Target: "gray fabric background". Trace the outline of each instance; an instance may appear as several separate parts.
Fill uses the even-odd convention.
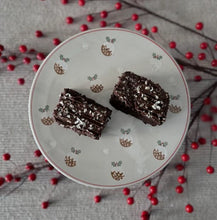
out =
[[[53,187],[49,183],[50,178],[57,175],[56,171],[50,171],[46,169],[38,174],[35,182],[26,182],[12,194],[5,197],[8,188],[0,188],[0,219],[69,219],[94,220],[98,219],[115,220],[140,219],[140,212],[148,207],[149,202],[146,198],[147,188],[143,187],[135,198],[136,202],[133,206],[126,205],[126,198],[120,190],[103,190],[102,194],[107,196],[98,204],[94,204],[93,197],[99,190],[82,186],[64,178],[59,183],[55,192],[51,194],[50,199],[52,203],[46,211],[40,208],[41,201],[46,200]],[[9,51],[17,51],[19,44],[25,44],[30,48],[34,48],[47,54],[53,49],[52,38],[57,37],[63,40],[78,32],[81,24],[86,23],[85,14],[99,12],[104,9],[109,10],[113,9],[115,1],[88,1],[84,7],[79,7],[76,0],[69,0],[70,4],[62,5],[59,0],[0,0],[0,41]],[[177,195],[175,189],[179,173],[174,170],[174,164],[178,161],[182,150],[178,154],[172,161],[161,181],[159,188],[159,205],[155,207],[151,219],[156,220],[168,219],[173,220],[189,219],[194,220],[217,219],[216,215],[217,195],[216,184],[217,178],[216,173],[209,175],[204,171],[209,162],[209,145],[204,145],[197,151],[190,150],[191,159],[188,165],[189,185],[189,199],[187,194]],[[11,152],[12,160],[18,164],[24,164],[29,161],[42,161],[42,158],[33,158],[33,152],[36,148],[29,126],[27,108],[29,91],[34,75],[31,69],[31,65],[38,61],[32,61],[30,66],[24,65],[19,65],[13,73],[5,71],[6,65],[0,63],[0,153]],[[201,21],[205,23],[205,32],[210,36],[217,39],[216,25],[217,17],[217,0],[148,0],[142,1],[146,7],[174,20],[193,28],[196,22]],[[199,45],[202,39],[175,26],[149,15],[140,18],[139,22],[148,27],[155,25],[159,27],[161,35],[169,41],[175,39],[181,51],[191,50],[198,54]],[[120,12],[112,12],[106,20],[111,23],[130,17],[133,12],[142,13],[134,9],[124,9]],[[190,82],[191,97],[195,97],[203,88],[209,84],[211,80],[206,80],[198,84]],[[0,160],[0,175],[4,175],[13,169],[13,164]],[[185,213],[184,208],[188,200],[194,205],[195,211],[191,214]],[[65,24],[64,20],[66,16],[73,16],[75,20],[74,24],[70,25]],[[38,29],[42,30],[46,37],[39,39],[35,37],[34,32]],[[92,29],[98,27],[100,19],[98,13],[95,18],[95,22],[89,25]],[[18,86],[16,80],[20,77],[25,77],[26,82],[24,86]],[[213,154],[213,165],[217,169],[217,153],[215,148]],[[124,27],[133,29],[134,25],[133,21],[125,21]],[[185,75],[189,80],[197,73],[186,70]],[[157,41],[167,47],[163,42],[156,37]],[[131,186],[133,191],[137,186]],[[11,188],[17,185],[12,183]],[[200,132],[205,135],[204,131]]]

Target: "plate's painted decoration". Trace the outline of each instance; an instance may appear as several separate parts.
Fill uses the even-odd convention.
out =
[[[107,36],[106,38],[106,42],[102,44],[104,45],[101,46],[101,52],[106,56],[112,56],[114,53],[114,47],[115,49],[114,44],[116,41],[116,40],[114,37],[113,39]]]
[[[65,156],[65,162],[67,166],[72,167],[76,166],[76,161],[72,158],[69,156]]]
[[[117,162],[114,162],[116,161],[111,162],[111,166],[114,168],[112,169],[116,168],[119,170],[115,170],[111,171],[111,175],[114,180],[119,181],[124,178],[124,173],[120,171],[120,167],[122,166],[122,162],[121,160]]]
[[[121,145],[121,146],[125,147],[129,147],[132,146],[133,142],[132,141],[132,137],[129,135],[131,131],[131,129],[129,128],[125,130],[126,129],[121,128],[120,130],[122,134],[122,136],[119,140],[119,141]]]
[[[153,153],[154,157],[158,160],[164,160],[166,156],[166,147],[168,144],[168,142],[163,142],[159,140],[157,142],[158,146],[154,148],[156,149],[153,150]]]
[[[153,53],[152,56],[154,59],[161,60],[163,57],[162,56],[155,53]]]
[[[71,60],[68,58],[66,58],[61,54],[59,58],[61,59],[57,61],[56,61],[54,65],[54,69],[56,73],[60,75],[64,74],[67,69],[68,66],[67,63],[68,62]]]
[[[122,165],[122,161],[117,161],[119,162],[111,162],[111,165],[114,167],[118,167]]]
[[[41,120],[42,123],[47,126],[52,125],[54,123],[54,119],[51,117],[43,117]]]
[[[77,155],[81,153],[81,150],[79,149],[77,149],[73,147],[71,147],[71,151],[72,153]]]
[[[179,106],[180,102],[181,101],[177,101],[180,99],[180,95],[179,94],[174,96],[172,95],[170,95],[170,100],[169,111],[173,113],[179,113],[182,109],[180,105]]]
[[[103,89],[104,88],[101,81],[98,79],[98,75],[96,74],[92,75],[94,76],[88,76],[88,80],[90,81],[90,88],[92,92],[96,93],[100,93]]]
[[[41,122],[45,125],[48,126],[53,124],[54,123],[54,119],[51,117],[48,116],[46,117],[41,118]],[[37,110],[42,113],[46,113],[49,112],[49,105],[44,106],[46,107],[41,107]]]
[[[111,174],[112,178],[117,181],[119,181],[124,178],[124,176],[123,172],[116,171],[112,171]]]
[[[48,112],[49,110],[49,105],[46,105],[43,109],[42,107],[38,109],[39,111],[40,112],[45,113],[43,112]]]

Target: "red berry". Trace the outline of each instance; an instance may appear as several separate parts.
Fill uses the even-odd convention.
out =
[[[86,20],[89,22],[93,22],[94,18],[90,13],[88,16],[87,14]]]
[[[38,149],[34,151],[34,156],[36,157],[40,157],[41,155],[41,151]]]
[[[149,179],[145,181],[144,184],[147,188],[148,187],[151,185],[151,180]]]
[[[184,168],[185,167],[181,164],[177,164],[176,167],[177,172],[178,171],[182,171]]]
[[[33,66],[33,71],[36,72],[37,72],[40,66],[41,65],[35,64]]]
[[[49,204],[49,202],[47,201],[45,201],[41,203],[41,208],[46,209],[48,208]]]
[[[202,80],[202,77],[200,75],[196,75],[194,78],[195,81],[198,82]]]
[[[151,193],[150,192],[147,196],[147,197],[150,201],[153,197],[153,194]]]
[[[79,7],[80,6],[84,6],[85,4],[85,0],[78,0]]]
[[[190,213],[194,212],[192,211],[194,210],[192,205],[189,204],[185,206],[185,208],[186,212]]]
[[[181,185],[176,187],[176,192],[180,194],[181,192],[182,194],[184,190],[182,186]]]
[[[201,137],[198,139],[198,142],[202,145],[206,144],[206,139]]]
[[[25,81],[25,79],[23,78],[19,78],[18,77],[17,82],[19,85],[24,85]]]
[[[100,27],[106,27],[107,25],[106,21],[102,20],[104,21],[100,21]]]
[[[50,181],[51,185],[57,185],[58,181],[58,178],[51,178]]]
[[[32,60],[28,57],[24,57],[23,60],[24,65],[25,64],[29,64],[31,61]]]
[[[201,50],[202,49],[206,49],[208,47],[208,43],[204,42],[203,41],[200,45]]]
[[[202,22],[198,22],[197,24],[196,22],[195,28],[198,30],[202,30],[203,28],[203,23]]]
[[[0,44],[0,51],[4,51],[4,46]]]
[[[206,169],[207,173],[210,174],[214,173],[214,167],[210,166],[209,165]]]
[[[184,184],[186,182],[186,178],[183,176],[179,176],[178,179],[177,179],[180,184]]]
[[[55,168],[51,165],[49,165],[48,168],[48,170],[53,170]]]
[[[43,36],[43,35],[42,31],[38,30],[35,31],[35,36],[39,38]]]
[[[25,167],[26,170],[30,170],[34,169],[34,165],[30,162],[26,164]]]
[[[38,60],[44,60],[46,56],[42,53],[37,53],[37,55],[36,56]]]
[[[183,153],[181,157],[182,161],[186,162],[189,161],[190,157],[189,155],[185,153],[184,155]]]
[[[11,182],[13,179],[13,175],[11,174],[7,174],[5,177],[5,181],[7,182]]]
[[[136,14],[132,14],[131,19],[134,21],[138,20],[139,16]]]
[[[22,177],[16,176],[14,179],[15,182],[20,182],[21,178]]]
[[[7,70],[10,71],[14,71],[15,67],[14,65],[10,64],[7,66]]]
[[[53,44],[56,46],[60,44],[61,42],[58,38],[54,38],[53,40]]]
[[[48,161],[45,157],[44,160],[47,164],[48,162]]]
[[[6,63],[8,61],[7,57],[1,57],[1,61],[2,63]]]
[[[207,59],[206,58],[206,54],[204,53],[199,53],[198,55],[198,59],[201,60]]]
[[[15,55],[11,55],[7,58],[11,61],[17,60],[16,59],[17,57]]]
[[[115,5],[116,10],[120,10],[122,8],[122,4],[119,2],[118,1]]]
[[[215,44],[214,49],[217,50],[217,44]]]
[[[31,173],[30,175],[29,173],[28,180],[31,181],[35,181],[36,177],[36,174],[35,173]]]
[[[169,47],[172,49],[176,48],[176,42],[172,41],[169,43]]]
[[[141,217],[149,217],[149,212],[148,211],[144,211],[141,213]]]
[[[2,54],[0,51],[0,56],[1,58]]]
[[[140,29],[141,31],[142,27],[141,23],[137,23],[136,25],[135,23],[135,30],[139,31]]]
[[[196,142],[192,142],[191,144],[191,148],[194,149],[198,149],[199,147],[198,143]]]
[[[208,98],[205,98],[203,102],[205,106],[206,105],[208,105],[212,102],[211,101],[210,97],[206,97]]]
[[[123,192],[124,195],[129,195],[130,193],[130,189],[128,188],[124,188],[122,192]]]
[[[152,205],[157,205],[158,203],[158,199],[156,197],[152,197],[154,198],[150,198],[152,199],[150,200]]]
[[[115,27],[117,28],[121,28],[123,26],[121,24],[117,22],[116,24],[115,22]]]
[[[212,60],[211,64],[214,68],[215,67],[217,66],[217,60],[215,58],[214,60]]]
[[[191,52],[187,52],[185,55],[186,58],[188,59],[192,59],[193,57],[193,53]]]
[[[106,18],[108,16],[108,12],[104,10],[103,12],[102,10],[100,14],[101,18]]]
[[[2,186],[4,184],[5,180],[3,177],[0,177],[0,186]]]
[[[88,30],[88,26],[86,24],[82,24],[80,27],[80,29],[82,32]]]
[[[212,121],[212,117],[206,114],[202,114],[201,116],[201,120],[204,122],[207,122]]]
[[[100,195],[96,195],[94,198],[95,203],[99,203],[101,200],[101,196]]]
[[[147,28],[143,28],[145,29],[142,29],[141,33],[145,35],[148,35],[149,33],[148,29]]]
[[[152,195],[153,194],[157,193],[157,187],[155,186],[150,186],[149,191]]]
[[[25,45],[21,45],[20,44],[19,49],[21,53],[25,53],[27,51],[27,47]]]
[[[212,106],[210,110],[212,113],[217,113],[217,106]]]
[[[10,156],[11,157],[9,153],[6,153],[2,155],[2,159],[6,161],[10,160]]]
[[[179,66],[183,72],[184,69],[184,66],[180,64],[179,65]]]
[[[217,145],[217,139],[213,139],[211,142],[211,143],[215,148]]]
[[[29,53],[35,53],[37,51],[35,49],[31,48],[30,50],[29,48]]]
[[[68,24],[72,24],[73,22],[73,18],[69,16],[65,18],[65,22]]]
[[[211,125],[212,132],[213,131],[217,131],[217,125],[215,124]]]
[[[134,198],[132,197],[128,197],[127,199],[127,203],[130,205],[134,204]]]
[[[153,33],[157,33],[158,31],[158,27],[157,26],[153,26],[151,29],[152,34]]]

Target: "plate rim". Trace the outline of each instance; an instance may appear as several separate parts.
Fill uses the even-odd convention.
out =
[[[42,153],[42,154],[48,161],[53,167],[65,176],[70,179],[80,184],[96,188],[102,188],[106,189],[107,188],[112,189],[124,187],[128,186],[144,181],[152,176],[153,176],[159,172],[170,163],[170,162],[178,151],[182,144],[187,133],[190,120],[191,111],[190,98],[189,88],[184,75],[180,67],[171,54],[158,43],[153,40],[147,36],[137,32],[128,29],[122,28],[115,28],[109,27],[111,28],[99,28],[93,29],[73,35],[65,40],[51,51],[47,56],[40,66],[32,82],[31,88],[29,93],[28,108],[28,115],[31,131],[37,146]],[[102,31],[106,30],[117,31],[121,31],[130,33],[135,34],[144,38],[150,41],[163,50],[171,60],[174,64],[179,72],[184,84],[187,97],[187,117],[184,130],[180,140],[177,146],[173,152],[167,160],[158,168],[148,175],[144,177],[137,180],[122,184],[112,185],[105,185],[90,183],[73,176],[63,169],[57,165],[55,163],[47,154],[43,149],[39,141],[34,127],[33,118],[32,114],[33,110],[32,106],[34,90],[36,83],[41,71],[46,63],[55,52],[64,45],[70,41],[80,36],[93,32]]]

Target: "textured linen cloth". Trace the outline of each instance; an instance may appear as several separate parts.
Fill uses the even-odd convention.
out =
[[[93,198],[100,190],[83,186],[65,178],[59,182],[55,191],[49,198],[52,204],[44,211],[40,206],[41,202],[47,199],[49,194],[54,187],[49,182],[51,177],[57,176],[56,170],[50,171],[45,169],[38,174],[35,182],[27,181],[13,193],[6,196],[6,193],[17,184],[12,184],[0,189],[0,219],[4,220],[9,219],[23,220],[28,219],[69,219],[94,220],[98,219],[115,220],[140,219],[140,213],[150,205],[146,197],[148,189],[144,186],[135,197],[135,204],[131,206],[127,205],[126,200],[120,189],[114,190],[103,190],[104,199],[98,204],[94,204]],[[136,9],[124,8],[120,11],[114,11],[115,1],[87,1],[85,7],[79,7],[76,0],[69,0],[69,5],[62,5],[59,0],[0,0],[0,44],[4,45],[6,49],[12,52],[18,51],[19,44],[25,44],[29,47],[48,54],[54,47],[52,43],[52,38],[59,38],[63,40],[78,32],[81,24],[86,23],[86,14],[99,12],[103,10],[113,10],[106,20],[109,24],[120,21],[125,28],[134,29],[135,22],[129,20],[132,13],[143,13]],[[160,220],[164,219],[175,220],[189,219],[194,220],[216,219],[216,207],[217,193],[216,186],[217,178],[216,173],[209,175],[205,172],[209,161],[209,145],[206,145],[191,153],[191,159],[188,163],[188,170],[189,194],[184,193],[179,196],[174,189],[178,185],[177,180],[179,173],[174,170],[174,166],[180,159],[182,148],[171,162],[159,185],[159,205],[153,208],[152,220]],[[12,156],[11,160],[20,165],[30,161],[41,162],[43,158],[34,158],[33,153],[37,148],[30,129],[28,119],[28,100],[29,92],[34,75],[31,66],[38,61],[34,60],[30,65],[18,65],[13,73],[6,71],[6,64],[0,64],[0,153],[9,152]],[[194,28],[196,22],[201,21],[205,24],[204,32],[211,37],[217,39],[216,25],[217,17],[217,0],[206,1],[202,0],[163,0],[147,0],[142,2],[147,8],[187,26]],[[182,52],[192,51],[196,54],[200,52],[199,45],[203,39],[167,22],[161,20],[150,15],[140,17],[139,22],[149,28],[155,25],[159,27],[161,35],[169,41],[174,39]],[[198,84],[193,82],[190,87],[191,97],[194,97],[211,82],[207,80]],[[0,160],[0,173],[1,177],[14,168],[12,163]],[[195,211],[191,214],[185,212],[185,206],[189,201],[194,207]],[[100,16],[96,13],[95,22],[88,24],[91,28],[99,27]],[[212,166],[217,167],[217,153],[214,148],[212,160]],[[42,30],[46,37],[36,38],[34,34],[35,30]],[[74,21],[73,25],[67,25],[64,18],[68,16],[72,16]],[[26,83],[22,86],[17,85],[18,77],[25,77]],[[186,70],[185,74],[188,79],[194,77],[195,72]],[[157,41],[168,49],[167,45],[156,37]],[[133,193],[137,186],[131,186]]]

